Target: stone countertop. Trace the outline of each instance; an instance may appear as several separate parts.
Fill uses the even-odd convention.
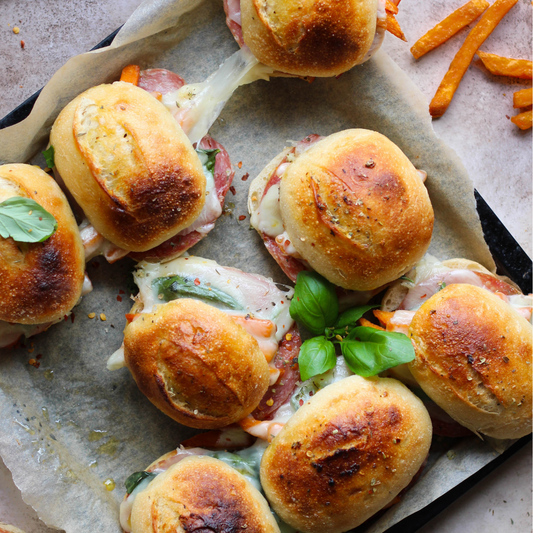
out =
[[[512,108],[512,91],[532,84],[487,75],[480,67],[471,66],[446,115],[434,123],[435,130],[462,158],[475,186],[527,253],[531,256],[531,131],[521,132],[511,126],[505,115],[517,114]],[[3,74],[0,83],[0,117],[4,116],[45,84],[55,71],[72,56],[87,51],[121,25],[141,2],[137,0],[81,0],[75,3],[61,1],[3,0],[0,15],[0,70]],[[420,533],[479,533],[489,531],[504,531],[524,533],[532,530],[531,505],[531,445],[528,445],[422,529]],[[408,51],[409,45],[387,35],[385,49],[409,75],[430,100],[459,44],[466,34],[464,30],[460,36],[416,62]],[[0,460],[0,522],[13,524],[29,533],[53,533],[38,518],[35,512],[22,501],[20,493],[13,483],[9,472]],[[440,9],[434,8],[443,1],[403,0],[398,18],[411,44],[425,31],[453,9],[463,4],[465,0],[449,0]],[[530,41],[515,43],[509,36],[518,23],[531,26],[531,13],[527,12],[528,21],[519,19],[511,12],[487,43],[486,51],[519,57],[531,57]],[[515,137],[523,147],[526,138],[528,150],[522,154],[527,172],[518,174],[506,173],[509,166],[504,144],[498,142],[499,135]],[[12,32],[15,26],[20,29],[19,33]],[[520,5],[522,18],[525,7]]]

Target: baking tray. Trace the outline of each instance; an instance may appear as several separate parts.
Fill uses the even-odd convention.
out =
[[[475,196],[477,208],[486,241],[497,266],[498,273],[509,277],[516,282],[525,294],[533,292],[532,281],[532,261],[499,219],[479,193],[475,190]],[[502,454],[497,457],[474,474],[422,509],[408,516],[387,530],[387,533],[404,533],[415,532],[430,521],[530,442],[533,436],[529,435],[517,441]],[[8,114],[0,120],[0,129],[6,128],[22,121],[29,115],[37,98],[42,90],[39,90]],[[120,27],[91,49],[99,49],[110,45],[120,29]],[[361,530],[364,525],[352,531],[356,533]]]

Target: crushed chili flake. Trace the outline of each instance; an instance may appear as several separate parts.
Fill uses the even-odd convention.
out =
[[[194,281],[194,284],[197,286],[199,286],[201,283],[199,279],[200,278],[196,278]]]
[[[425,294],[420,297],[421,299],[426,297],[428,295],[426,294]]]
[[[89,319],[94,319],[96,315],[94,312],[92,312],[87,315]]]
[[[241,160],[237,165],[240,170],[242,168],[242,164],[243,164]]]
[[[125,291],[123,290],[119,290],[119,294],[125,294]]]
[[[25,47],[25,41],[23,40],[21,40],[20,43],[21,48],[24,49]]]
[[[75,314],[73,312],[71,315],[71,323],[74,323],[75,318]]]
[[[101,313],[100,316],[100,320],[105,321],[107,320],[107,318],[105,314],[103,313]]]
[[[230,186],[229,190],[231,191],[233,195],[236,195],[236,190],[234,186]]]
[[[249,177],[249,173],[247,173],[243,175],[241,179],[243,181],[247,181],[247,180]]]
[[[64,321],[67,321],[68,319],[68,315],[64,315]]]
[[[242,221],[246,219],[246,216],[244,215],[242,215],[238,217],[239,221]]]
[[[302,406],[303,406],[304,402],[303,399],[300,399],[299,401],[299,405]]]
[[[287,341],[293,340],[292,339],[292,334],[288,333],[287,333],[285,337]]]
[[[270,407],[271,406],[275,403],[274,402],[272,398],[270,398],[270,399],[266,401],[266,405]]]
[[[29,360],[29,364],[35,367],[35,368],[39,368],[40,366],[40,362],[39,362],[32,358],[32,359]]]
[[[37,354],[36,359],[39,360],[44,356],[41,354]]]
[[[119,295],[117,295],[116,299],[118,300],[116,301],[122,302],[122,297]]]

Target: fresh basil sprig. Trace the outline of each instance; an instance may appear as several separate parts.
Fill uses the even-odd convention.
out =
[[[316,375],[321,374],[335,367],[336,365],[336,357],[334,344],[323,336],[319,336],[307,340],[302,344],[298,360],[300,370],[301,378],[304,381]]]
[[[388,332],[369,327],[360,326],[353,329],[344,341],[340,344],[342,353],[349,368],[355,373],[364,377],[373,376],[389,368],[412,361],[415,356],[414,349],[410,340],[405,334],[394,332]]]
[[[156,278],[152,283],[152,287],[161,298],[164,301],[168,302],[176,299],[189,297],[207,301],[219,303],[231,309],[238,310],[243,310],[243,308],[235,299],[224,292],[214,288],[205,286],[197,279],[176,275],[174,276]]]
[[[15,241],[20,242],[33,243],[42,242],[49,238],[57,229],[57,222],[53,216],[35,201],[31,199],[22,197],[12,197],[0,203],[0,235],[4,238],[12,237]]]
[[[323,334],[326,328],[333,325],[338,315],[338,299],[336,294],[334,285],[315,272],[302,271],[298,275],[293,298],[290,305],[290,314],[293,319],[302,324],[315,335]]]
[[[51,144],[47,149],[42,152],[46,162],[46,164],[50,169],[54,168],[55,164],[55,153],[54,148]]]
[[[128,494],[131,494],[138,485],[145,479],[150,478],[150,480],[156,477],[157,474],[150,472],[142,471],[140,472],[136,472],[132,474],[126,479],[125,484],[126,489]]]
[[[197,148],[196,151],[198,153],[203,166],[212,174],[214,175],[214,171],[216,160],[216,156],[220,151],[220,149],[205,149]],[[201,154],[203,154],[207,157],[202,157]]]

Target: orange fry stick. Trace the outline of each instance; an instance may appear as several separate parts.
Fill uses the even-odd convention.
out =
[[[393,14],[398,14],[399,11],[397,5],[391,2],[391,0],[386,0],[386,11]]]
[[[413,56],[417,59],[438,46],[445,42],[463,28],[478,18],[490,5],[487,0],[470,0],[469,2],[456,10],[424,35],[412,46],[410,50]]]
[[[532,61],[524,59],[518,59],[502,57],[497,55],[488,53],[478,50],[477,54],[481,59],[484,65],[492,75],[497,75],[515,77],[525,79],[532,79]]]
[[[394,314],[393,312],[389,312],[383,311],[376,309],[374,309],[373,312],[374,315],[387,330],[390,322],[390,321]]]
[[[439,117],[443,115],[448,107],[461,80],[469,66],[476,52],[505,15],[519,0],[496,0],[485,12],[482,18],[474,27],[455,56],[436,93],[430,104],[430,114],[434,117]]]
[[[407,42],[407,40],[398,22],[395,18],[394,15],[387,11],[387,31],[404,41]]]
[[[381,327],[375,324],[364,318],[361,318],[359,321],[361,325],[362,326],[380,330],[385,331],[384,328]]]
[[[524,130],[528,129],[532,127],[533,114],[532,109],[528,111],[524,112],[512,117],[511,121],[521,129]]]
[[[140,66],[131,64],[133,65],[128,65],[124,67],[121,74],[120,81],[131,83],[134,85],[138,85],[140,74]]]
[[[513,108],[521,108],[529,106],[533,104],[533,88],[528,88],[530,89],[525,89],[518,91],[513,94]]]

